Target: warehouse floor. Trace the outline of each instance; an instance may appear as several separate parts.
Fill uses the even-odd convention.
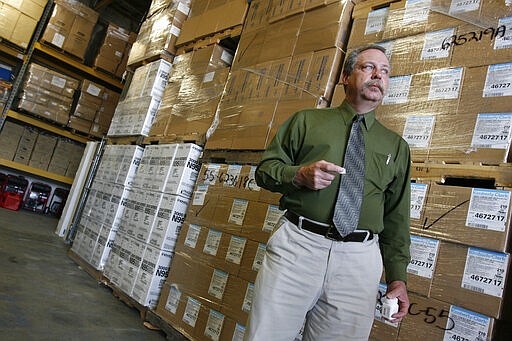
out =
[[[67,255],[68,246],[54,232],[59,220],[26,211],[11,211],[0,207],[0,340],[123,340],[165,340],[165,334],[145,328],[137,310],[129,307],[112,295],[111,289],[101,284],[76,265]]]

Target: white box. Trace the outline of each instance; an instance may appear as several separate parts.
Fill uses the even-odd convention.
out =
[[[145,191],[145,203],[146,203],[137,231],[136,238],[143,241],[148,242],[156,216],[159,207],[162,200],[163,193],[159,192],[149,191]]]
[[[120,287],[124,292],[131,296],[134,284],[137,277],[146,245],[147,244],[134,238],[127,236],[123,236],[123,248],[125,245],[129,254],[128,258],[128,262],[124,265],[123,270],[123,275]]]
[[[134,178],[140,163],[144,150],[144,148],[137,146],[120,146],[122,152],[120,164],[118,167],[119,171],[114,182],[120,184],[130,187],[132,186]]]
[[[163,192],[165,188],[165,185],[171,172],[172,165],[178,148],[178,144],[168,144],[166,145],[159,145],[155,151],[156,163],[155,175],[151,183],[151,190]]]
[[[145,206],[146,205],[145,200],[146,192],[142,189],[135,189],[135,188],[129,192],[128,200],[129,204],[127,206],[131,211],[130,218],[122,222],[125,227],[124,233],[135,239],[139,231],[140,226],[144,212]],[[146,242],[145,240],[142,241]]]
[[[153,247],[170,251],[174,250],[177,238],[182,225],[185,219],[187,209],[190,199],[179,196],[165,193],[162,196],[161,200],[149,239],[149,244]]]
[[[162,100],[163,93],[168,81],[172,65],[172,64],[162,59],[155,61],[147,64],[136,69],[131,80],[129,87],[126,94],[126,98],[152,97],[158,100]]]
[[[91,265],[96,269],[101,271],[104,267],[112,248],[113,243],[116,236],[116,230],[112,230],[109,226],[103,225],[99,233],[98,242],[97,242],[91,258]]]
[[[163,286],[169,273],[170,264],[173,256],[173,252],[161,250],[148,245],[143,256],[142,264],[135,283],[132,294],[132,297],[142,305],[147,306],[151,308],[155,308]]]
[[[110,185],[111,191],[110,200],[107,206],[107,211],[104,220],[105,225],[111,226],[111,229],[118,230],[120,225],[121,219],[123,215],[124,206],[121,205],[121,201],[128,197],[128,189],[121,185],[117,184]]]
[[[105,277],[109,279],[111,283],[118,287],[121,282],[122,274],[121,270],[123,266],[123,261],[121,257],[122,237],[117,235],[113,242],[111,250],[109,254],[103,270]]]
[[[203,148],[192,143],[187,143],[185,144],[179,144],[175,155],[172,168],[164,190],[167,193],[180,195],[184,197],[190,198],[192,195],[196,180],[200,170],[201,165],[198,161],[201,155]]]

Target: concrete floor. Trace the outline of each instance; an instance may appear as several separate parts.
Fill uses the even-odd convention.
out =
[[[57,219],[25,211],[11,211],[0,207],[0,340],[89,340],[165,340],[165,334],[145,328],[137,310],[129,307],[113,296],[110,289],[101,284],[76,265],[67,255],[68,246],[54,232],[58,222]]]

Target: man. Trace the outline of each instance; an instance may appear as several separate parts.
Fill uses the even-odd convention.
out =
[[[342,76],[346,97],[343,103],[337,108],[303,110],[296,113],[282,126],[265,152],[256,173],[258,186],[283,193],[280,203],[282,209],[287,210],[268,242],[265,258],[256,281],[252,308],[246,333],[246,340],[263,341],[288,341],[294,339],[305,320],[303,341],[347,340],[367,340],[372,326],[379,280],[384,266],[388,287],[386,296],[399,299],[399,312],[393,315],[393,322],[400,321],[407,313],[409,303],[406,287],[406,268],[409,262],[410,154],[407,143],[398,135],[382,126],[375,118],[374,110],[381,102],[388,86],[390,66],[383,47],[372,45],[353,52],[346,59]],[[350,204],[349,210],[357,207],[354,231],[345,236],[339,231],[346,222],[333,223],[334,217],[339,216],[338,197],[347,185],[340,186],[341,178],[356,182],[356,167],[344,160],[353,124],[363,145],[357,155],[364,168],[359,177],[361,185],[359,204]],[[363,122],[353,121],[359,117]]]

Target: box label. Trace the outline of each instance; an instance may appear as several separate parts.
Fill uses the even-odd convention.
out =
[[[246,185],[246,189],[248,189],[252,191],[259,191],[262,189],[256,184],[255,175],[255,174],[257,166],[252,166],[249,174],[249,178]]]
[[[251,310],[253,297],[254,291],[254,284],[250,283],[248,283],[246,291],[244,298],[242,309],[244,312],[249,313]]]
[[[195,327],[201,305],[201,303],[193,298],[192,297],[188,297],[186,308],[182,319],[183,321],[192,327]]]
[[[465,266],[461,287],[473,291],[497,297],[502,298],[507,267],[509,258],[507,254],[474,248],[468,248],[467,256]]]
[[[187,15],[189,14],[190,8],[187,4],[180,2],[178,4],[177,10]]]
[[[176,313],[179,303],[181,296],[181,292],[175,285],[171,285],[169,294],[168,298],[166,302],[165,308],[173,314],[177,314]]]
[[[460,87],[462,80],[463,68],[454,68],[456,69],[437,70],[433,71],[432,75],[431,83],[428,100],[447,99],[455,99],[459,98]]]
[[[252,266],[252,270],[258,272],[260,269],[262,265],[266,251],[266,244],[260,243],[258,246],[257,250]]]
[[[482,315],[454,306],[450,306],[450,309],[445,330],[443,341],[474,340],[487,340],[487,334],[489,329],[490,319],[489,317]]]
[[[208,191],[208,185],[198,185],[195,192],[193,197],[192,204],[194,206],[203,206],[207,191]]]
[[[171,35],[173,35],[177,37],[180,35],[181,29],[174,25],[171,25],[171,27],[170,31]]]
[[[218,177],[219,176],[220,164],[209,164],[208,166],[205,174],[203,183],[209,185],[215,185]]]
[[[248,205],[248,200],[234,199],[228,221],[229,223],[233,223],[237,225],[242,225],[244,220]]]
[[[365,30],[365,35],[375,33],[382,32],[386,23],[389,11],[388,7],[380,9],[369,12],[367,19]]]
[[[221,333],[224,320],[224,315],[212,309],[210,309],[210,311],[207,323],[205,330],[204,335],[210,338],[211,340],[218,341],[220,338]]]
[[[233,59],[233,55],[227,51],[224,50],[221,55],[220,59],[226,63],[230,65],[232,64]]]
[[[190,224],[187,233],[186,238],[184,244],[189,247],[191,248],[195,248],[196,247],[199,236],[201,230],[201,226],[193,224]]]
[[[508,149],[512,140],[512,113],[483,113],[478,114],[472,139],[471,146],[478,148]]]
[[[63,45],[65,41],[65,36],[58,33],[55,33],[53,38],[51,42],[54,45],[60,48],[62,48]]]
[[[267,209],[267,211],[262,230],[266,232],[273,232],[279,220],[282,216],[284,213],[284,211],[280,210],[278,206],[270,205],[269,205]]]
[[[210,295],[218,299],[222,299],[227,282],[228,278],[228,273],[222,271],[217,269],[215,269],[211,280],[208,292]]]
[[[226,187],[235,187],[239,179],[242,167],[241,165],[229,165],[228,168],[225,180],[223,186]]]
[[[499,49],[512,48],[512,17],[509,17],[505,18],[500,18],[498,22],[498,27],[505,26],[506,28],[503,35],[499,37],[496,37],[494,45],[495,50]]]
[[[421,56],[421,60],[437,59],[449,57],[450,51],[450,47],[443,49],[442,46],[444,41],[455,33],[455,28],[440,30],[439,31],[427,32],[424,39],[424,44]]]
[[[512,63],[505,63],[499,64],[489,65],[486,77],[486,79],[483,91],[483,97],[493,97],[512,96]]]
[[[420,219],[427,192],[428,186],[427,184],[411,183],[411,200],[410,217],[414,219]]]
[[[422,22],[427,22],[431,4],[431,0],[408,0],[406,2],[404,14],[402,22],[403,25]]]
[[[435,121],[435,116],[408,116],[404,127],[403,136],[404,140],[408,143],[411,148],[428,148],[430,144],[431,139]]]
[[[243,341],[245,333],[245,327],[237,323],[236,324],[233,336],[232,341]]]
[[[382,103],[383,105],[394,104],[403,104],[408,102],[408,99],[412,77],[410,74],[406,76],[391,77],[389,80],[389,88],[386,95],[383,99]]]
[[[215,71],[211,71],[213,72],[206,73],[203,78],[203,83],[207,83],[213,81],[215,75]]]
[[[449,10],[449,14],[453,14],[478,10],[480,5],[480,0],[452,0],[450,6]]]
[[[64,88],[66,84],[66,79],[65,79],[61,77],[56,76],[52,76],[51,84],[60,88]]]
[[[203,250],[204,253],[209,255],[216,256],[220,243],[222,235],[222,232],[211,229],[210,229],[206,240],[205,243]]]
[[[491,230],[495,231],[504,232],[506,228],[507,219],[509,208],[511,191],[473,188],[471,196],[465,226]]]
[[[241,259],[245,248],[246,242],[246,238],[244,238],[236,236],[232,236],[230,242],[227,252],[226,257],[226,261],[228,261],[239,265],[241,263]]]
[[[411,235],[411,246],[410,250],[411,254],[411,260],[407,268],[407,272],[423,277],[431,279],[433,275],[434,270],[440,243],[438,240],[427,238]]]

